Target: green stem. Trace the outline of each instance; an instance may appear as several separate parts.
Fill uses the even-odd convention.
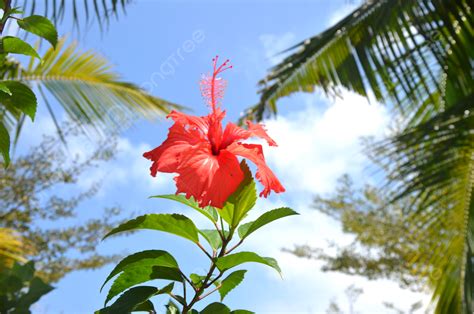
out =
[[[234,231],[231,227],[228,237],[224,237],[222,246],[216,258],[211,258],[211,264],[208,272],[200,287],[195,291],[195,294],[191,301],[183,307],[182,313],[187,314],[191,310],[195,303],[201,300],[202,298],[206,297],[219,289],[219,287],[203,295],[203,292],[218,279],[222,276],[223,272],[220,272],[218,276],[211,280],[211,277],[217,267],[216,262],[217,258],[222,257],[226,254],[226,250],[227,246],[231,241],[233,236]],[[209,255],[206,250],[206,255]]]

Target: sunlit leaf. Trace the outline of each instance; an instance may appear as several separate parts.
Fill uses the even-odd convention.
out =
[[[189,207],[194,209],[202,214],[212,221],[216,222],[218,217],[217,212],[215,208],[211,206],[208,206],[204,208],[199,207],[198,203],[195,201],[193,197],[187,198],[183,195],[181,194],[175,195],[177,194],[170,194],[166,195],[161,195],[151,196],[151,198],[159,198],[172,200],[183,204],[188,206]]]
[[[112,230],[104,237],[104,239],[114,234],[122,232],[143,229],[157,230],[170,233],[190,240],[196,243],[199,242],[198,230],[192,221],[184,215],[176,214],[147,214],[136,218],[127,222]]]
[[[117,265],[108,276],[105,281],[101,288],[102,289],[109,280],[121,272],[125,271],[130,268],[150,268],[154,266],[159,266],[179,268],[178,264],[172,255],[165,251],[159,250],[148,250],[130,255],[120,261]]]
[[[36,15],[32,15],[18,20],[18,26],[23,29],[29,32],[37,35],[45,39],[50,42],[53,47],[56,47],[58,39],[58,34],[56,29],[51,21],[46,18],[42,16]]]
[[[2,41],[3,49],[3,53],[7,53],[20,54],[34,57],[40,59],[40,57],[34,48],[30,45],[24,41],[19,38],[11,36],[6,36],[1,39]]]
[[[299,214],[287,207],[278,208],[265,213],[260,216],[257,220],[241,225],[238,230],[239,235],[242,240],[252,233],[263,226],[275,220],[288,216],[295,215]]]
[[[240,166],[244,174],[244,178],[243,180],[237,189],[229,198],[224,205],[224,207],[219,212],[221,216],[227,223],[233,227],[236,227],[253,207],[257,199],[256,185],[249,168],[245,160],[242,160]]]
[[[216,264],[220,271],[224,271],[247,262],[254,262],[264,264],[273,268],[281,274],[281,269],[280,269],[276,260],[272,258],[268,257],[262,257],[257,254],[253,252],[241,252],[232,254],[222,257],[218,258]]]
[[[199,230],[199,232],[206,240],[211,246],[213,250],[218,250],[222,245],[222,240],[221,236],[217,230],[212,230],[202,229],[204,230]]]
[[[233,272],[229,275],[221,282],[220,287],[218,291],[221,297],[221,301],[223,300],[228,293],[236,287],[243,281],[246,271],[247,270],[238,270],[234,272]]]

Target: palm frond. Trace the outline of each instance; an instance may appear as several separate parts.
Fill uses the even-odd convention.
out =
[[[316,87],[320,87],[329,95],[339,95],[342,87],[366,96],[371,92],[378,101],[395,103],[403,112],[416,111],[415,121],[422,120],[438,108],[441,77],[446,66],[459,68],[465,66],[472,58],[473,21],[470,2],[466,0],[447,1],[443,0],[420,0],[414,1],[392,0],[368,1],[334,26],[313,37],[306,39],[288,50],[291,54],[273,68],[267,76],[259,82],[261,98],[257,105],[248,109],[244,118],[258,120],[277,112],[276,103],[278,99],[299,91],[312,92]],[[469,73],[466,71],[455,78],[459,87],[464,89],[469,83]]]
[[[4,79],[17,80],[27,84],[36,83],[40,91],[39,95],[44,95],[43,88],[53,96],[64,109],[70,118],[79,125],[87,128],[91,127],[101,133],[113,130],[120,130],[129,125],[130,122],[139,117],[152,118],[165,115],[172,109],[181,109],[178,105],[150,95],[134,84],[122,81],[117,73],[113,71],[111,66],[105,59],[90,51],[86,52],[81,52],[74,43],[64,48],[65,41],[61,39],[56,49],[49,49],[42,58],[42,62],[37,64],[31,63],[28,68],[20,68],[19,64],[12,61],[7,63],[2,74]],[[17,116],[7,115],[6,124],[12,130],[19,121]],[[44,97],[46,105],[50,108],[48,97]],[[52,117],[56,120],[54,112],[50,110]]]
[[[40,4],[35,0],[14,0],[12,6],[15,7],[17,6],[22,8],[25,13],[29,15],[38,14],[48,17],[56,24],[62,23],[66,15],[70,17],[75,27],[79,28],[84,26],[90,22],[97,22],[101,30],[109,23],[112,18],[118,18],[121,13],[125,14],[126,6],[132,3],[132,0],[86,0],[82,1],[58,0],[50,0]]]
[[[429,278],[434,291],[433,301],[437,303],[436,313],[472,313],[474,309],[473,297],[474,271],[472,266],[474,257],[474,115],[473,109],[474,93],[468,97],[456,100],[455,104],[440,112],[429,120],[416,126],[408,128],[393,138],[378,146],[379,153],[385,160],[391,180],[388,187],[396,192],[392,202],[409,196],[417,200],[405,208],[406,213],[417,228],[414,237],[434,237],[439,240],[431,249],[432,255],[415,255],[412,262],[425,265],[439,275]],[[443,234],[439,235],[439,230],[446,230]]]

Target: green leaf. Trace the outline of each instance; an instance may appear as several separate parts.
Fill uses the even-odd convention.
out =
[[[34,57],[40,59],[42,59],[40,57],[34,48],[30,45],[24,41],[16,37],[10,36],[6,36],[1,39],[3,40],[2,41],[3,53],[8,53],[21,54]]]
[[[10,137],[8,131],[5,127],[3,123],[3,122],[0,121],[0,151],[3,157],[5,169],[9,165],[10,161],[9,148],[10,150]]]
[[[58,40],[58,34],[56,29],[52,22],[48,19],[42,16],[36,15],[26,17],[18,21],[19,27],[29,32],[37,35],[45,39],[50,42],[53,47],[56,47]]]
[[[210,245],[214,251],[218,250],[222,245],[222,239],[218,231],[213,229],[202,229],[204,230],[199,230],[199,232],[206,240]]]
[[[274,209],[263,214],[257,219],[255,221],[244,224],[239,227],[238,232],[241,239],[245,238],[252,233],[263,226],[275,220],[288,216],[295,215],[299,214],[287,207],[280,208]]]
[[[245,274],[248,271],[244,270],[237,270],[228,276],[221,282],[220,287],[218,291],[221,297],[221,301],[224,299],[227,294],[241,283],[244,278]]]
[[[240,252],[221,257],[217,259],[216,264],[219,270],[224,271],[244,263],[250,262],[254,262],[264,264],[269,266],[275,269],[281,274],[281,269],[280,269],[276,260],[272,258],[268,257],[262,257],[257,254],[253,252]]]
[[[107,282],[112,278],[121,272],[127,271],[127,269],[132,268],[137,268],[150,269],[154,266],[159,266],[175,268],[179,269],[178,264],[172,255],[165,251],[161,250],[147,250],[137,253],[133,254],[125,258],[121,261],[118,264],[112,271],[107,278],[101,288],[101,292]]]
[[[158,292],[157,288],[149,286],[140,286],[129,289],[125,292],[110,306],[104,308],[96,312],[96,314],[107,314],[128,313],[132,312],[135,308],[142,304]]]
[[[176,214],[148,214],[136,218],[125,223],[114,229],[107,234],[104,239],[116,233],[140,229],[147,229],[163,231],[183,237],[197,243],[199,243],[198,230],[192,221],[184,215]]]
[[[174,282],[170,283],[162,288],[156,293],[157,295],[162,294],[167,294],[171,293],[174,288]]]
[[[170,275],[169,274],[173,269],[172,275],[176,274],[180,275],[179,271],[175,268],[161,267],[165,269],[157,272],[155,268],[161,266],[155,266],[153,267],[138,267],[130,268],[120,274],[117,278],[113,283],[109,291],[104,304],[106,304],[113,298],[122,292],[129,288],[138,284],[146,282],[152,280],[157,279],[176,280],[174,279],[169,279]],[[168,293],[171,291],[165,290],[166,291],[159,290],[160,294]],[[179,276],[177,281],[181,281],[181,277]],[[169,289],[169,285],[164,288]]]
[[[172,200],[183,204],[198,211],[200,213],[209,219],[213,222],[217,221],[218,216],[217,212],[215,208],[211,206],[208,206],[204,208],[199,207],[198,203],[197,203],[192,196],[188,200],[184,195],[180,194],[177,195],[173,194],[170,194],[166,195],[159,195],[149,197],[151,198],[159,198]]]
[[[159,279],[171,280],[175,281],[182,282],[183,280],[181,273],[178,269],[170,267],[156,266],[155,265],[152,269],[152,274],[150,275],[154,278]]]
[[[29,281],[33,279],[34,277],[35,269],[34,262],[30,261],[22,265],[23,264],[17,263],[15,263],[11,271],[13,275],[19,278],[23,281]]]
[[[31,89],[26,85],[22,83],[15,81],[5,81],[1,82],[11,91],[11,95],[5,94],[0,94],[1,103],[6,106],[9,111],[16,115],[19,115],[19,113],[23,113],[30,117],[33,122],[35,117],[37,106],[37,100],[35,95]]]
[[[237,189],[229,198],[220,212],[221,217],[232,227],[235,228],[252,208],[255,204],[257,199],[256,185],[249,168],[245,160],[241,161],[240,166],[244,174],[244,178],[243,180]]]
[[[166,309],[166,314],[179,314],[180,312],[178,305],[177,305],[171,300],[169,300],[168,304],[165,306],[167,310]]]
[[[1,91],[11,96],[12,94],[10,90],[7,85],[2,82],[0,82],[0,91]]]
[[[189,276],[194,285],[199,288],[202,284],[202,282],[207,276],[200,275],[193,273]]]
[[[45,283],[39,277],[34,277],[30,282],[28,292],[20,297],[17,304],[18,308],[22,308],[27,309],[33,304],[37,302],[41,297],[49,292],[55,288]]]
[[[149,300],[146,301],[140,304],[133,309],[133,312],[137,312],[141,311],[142,312],[155,313],[155,309],[153,303]]]
[[[184,299],[185,298],[179,295],[174,295],[174,299],[180,303],[180,304],[184,306],[185,304],[186,306],[186,300]]]
[[[223,304],[218,302],[215,302],[210,304],[201,311],[200,314],[230,314],[231,311],[230,310],[227,306]]]
[[[239,309],[238,310],[234,310],[230,313],[233,314],[252,314],[256,313],[251,311]]]

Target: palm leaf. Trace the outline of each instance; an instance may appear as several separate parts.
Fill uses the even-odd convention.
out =
[[[37,0],[14,0],[12,6],[14,7],[18,6],[22,8],[25,13],[29,15],[38,14],[48,17],[56,24],[61,23],[66,15],[69,15],[75,27],[79,28],[82,21],[84,26],[91,22],[96,21],[101,29],[109,23],[112,18],[118,18],[121,12],[125,13],[126,6],[133,2],[130,0],[85,0],[81,1],[59,0],[48,0],[39,5]]]
[[[469,1],[423,0],[413,1],[389,0],[379,1],[368,1],[334,26],[317,35],[303,41],[288,50],[291,54],[273,68],[267,76],[259,82],[261,98],[257,105],[248,109],[244,118],[259,120],[277,112],[276,103],[278,99],[299,91],[312,92],[317,85],[330,95],[339,95],[344,88],[366,96],[370,93],[380,102],[393,102],[403,111],[419,111],[414,119],[418,121],[437,108],[439,104],[439,96],[441,76],[446,66],[461,67],[469,62],[472,57],[472,46],[473,23]],[[462,89],[468,87],[470,75],[467,71],[454,78]]]
[[[86,52],[81,52],[74,43],[64,48],[65,41],[61,40],[56,49],[49,49],[42,58],[42,62],[35,65],[32,61],[26,70],[13,61],[6,63],[1,71],[4,79],[16,80],[29,84],[35,83],[40,89],[39,95],[44,95],[43,88],[49,92],[65,110],[69,117],[79,125],[87,128],[91,128],[100,133],[122,129],[127,126],[135,119],[141,117],[153,118],[164,115],[174,108],[179,109],[178,105],[150,95],[135,85],[121,80],[118,74],[113,71],[111,66],[105,59],[90,51]],[[4,118],[8,127],[11,131],[17,124],[20,116],[8,113]],[[47,106],[51,109],[47,96],[43,97]],[[56,120],[53,110],[49,110],[55,122]]]
[[[404,209],[416,228],[413,234],[414,239],[425,237],[437,238],[437,243],[430,249],[431,255],[414,254],[412,263],[422,264],[432,272],[439,273],[439,276],[429,277],[434,292],[433,301],[437,302],[436,313],[473,313],[473,299],[474,271],[472,267],[474,256],[474,142],[474,116],[472,109],[473,95],[467,98],[461,99],[444,111],[439,113],[429,120],[416,126],[409,128],[378,146],[379,154],[385,161],[391,180],[388,187],[396,192],[392,202],[408,197],[413,197],[417,200]],[[439,234],[439,230],[444,230],[443,234]]]

